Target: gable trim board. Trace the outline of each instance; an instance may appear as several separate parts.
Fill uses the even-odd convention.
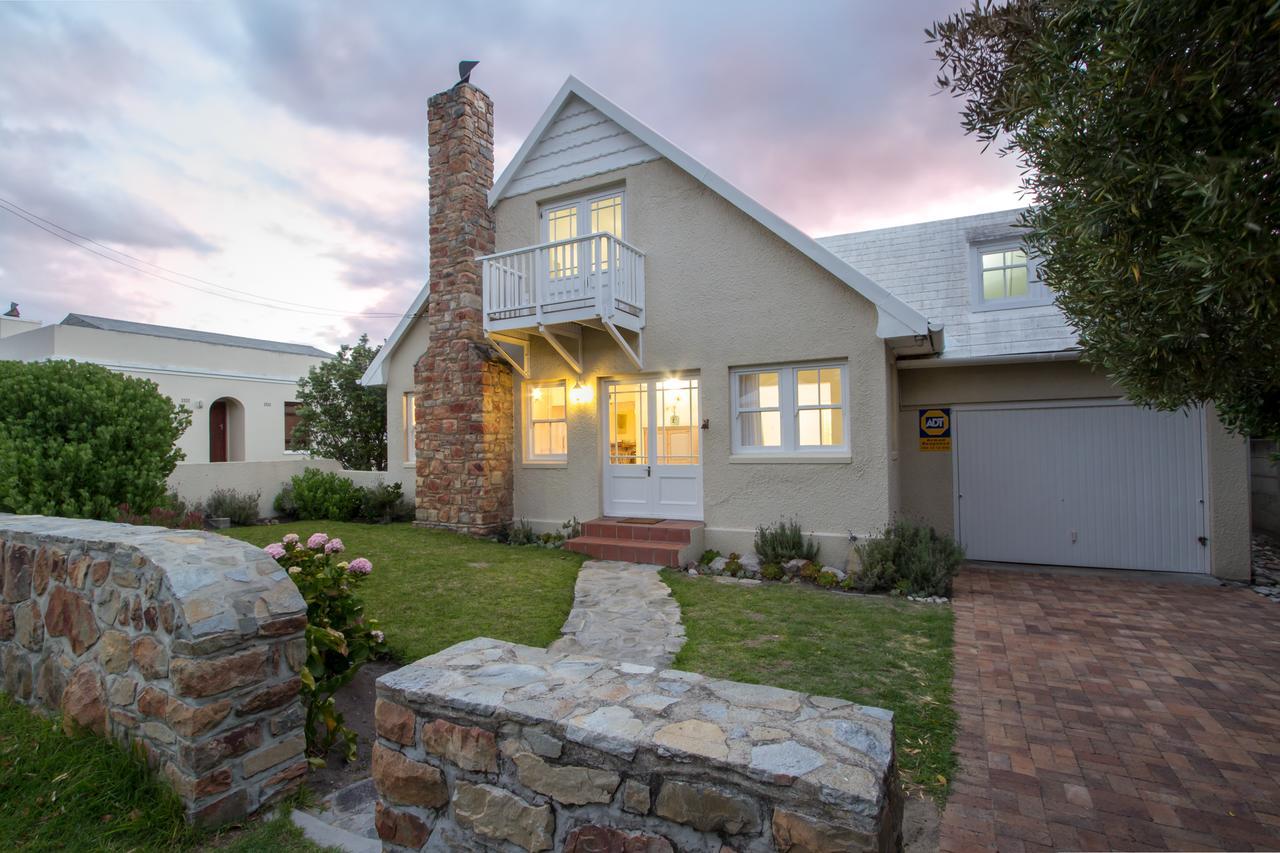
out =
[[[490,206],[495,206],[501,199],[529,191],[513,185],[563,107],[576,97],[598,111],[628,133],[711,189],[875,305],[877,309],[877,336],[887,340],[906,337],[924,339],[932,351],[940,350],[942,329],[828,250],[647,126],[575,77],[570,75],[489,193]],[[573,179],[590,176],[575,173]]]

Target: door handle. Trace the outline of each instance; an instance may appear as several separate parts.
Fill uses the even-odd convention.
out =
[[[651,477],[651,466],[646,466],[646,478]]]

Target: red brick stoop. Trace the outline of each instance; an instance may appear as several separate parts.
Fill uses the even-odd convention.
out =
[[[701,546],[703,523],[694,521],[665,520],[655,524],[631,524],[615,518],[602,517],[583,524],[583,535],[567,541],[564,547],[568,550],[587,555],[595,559],[612,560],[677,567],[693,557],[692,552]]]

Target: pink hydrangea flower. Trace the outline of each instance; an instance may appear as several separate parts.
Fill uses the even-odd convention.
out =
[[[307,539],[307,548],[314,550],[323,548],[330,539],[324,532],[315,532]]]
[[[379,630],[375,630],[370,633],[372,637],[376,643],[381,643],[385,641],[385,636],[383,632]]]
[[[345,550],[345,546],[340,538],[332,538],[324,545],[324,550],[326,554],[340,553]]]
[[[371,573],[373,567],[370,561],[362,556],[351,561],[348,566],[347,571],[356,574],[367,575]]]
[[[266,546],[265,546],[263,550],[274,559],[280,559],[286,555],[285,549],[281,543],[272,543]]]
[[[299,543],[300,539],[299,535],[295,533],[287,533],[282,540],[285,545],[295,545]]]

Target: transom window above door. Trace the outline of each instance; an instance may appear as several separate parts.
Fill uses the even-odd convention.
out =
[[[821,454],[848,453],[846,366],[842,364],[791,365],[733,370],[731,374],[733,401],[733,452],[744,455]]]
[[[607,233],[624,238],[624,194],[620,189],[604,193],[596,194],[543,206],[540,212],[543,242],[552,243],[571,240],[594,233]],[[571,243],[550,250],[550,272],[553,277],[575,276],[579,273],[579,244]],[[595,252],[595,266],[600,269],[608,269],[608,254],[602,242]]]

